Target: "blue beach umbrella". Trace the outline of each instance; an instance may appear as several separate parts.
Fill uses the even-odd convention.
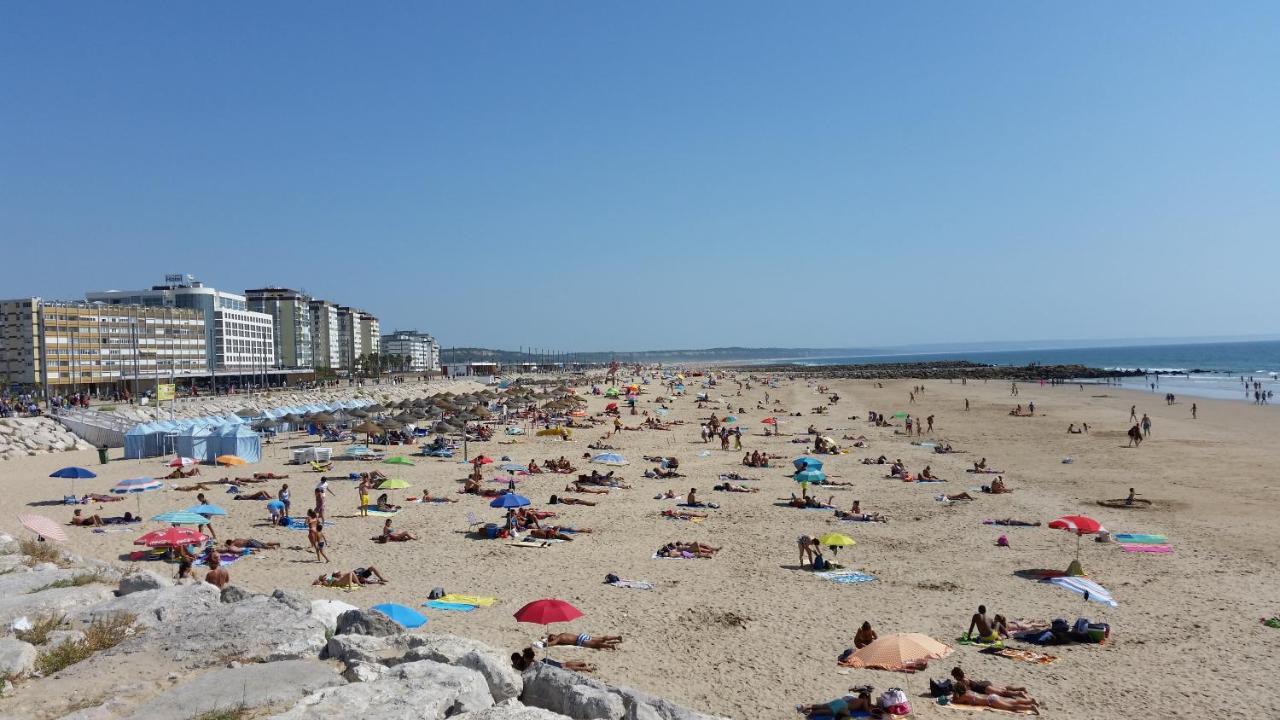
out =
[[[823,461],[807,456],[803,456],[793,460],[793,464],[798,472],[809,469],[820,470],[823,468]]]
[[[795,473],[793,477],[796,482],[803,483],[813,483],[815,484],[824,482],[827,479],[825,473],[820,470],[807,469]]]
[[[496,498],[490,503],[490,507],[497,508],[508,508],[506,509],[521,507],[530,505],[530,500],[522,495],[511,493],[507,493]]]
[[[177,525],[191,524],[200,525],[208,524],[208,519],[202,515],[191,512],[183,511],[170,511],[151,517],[152,521],[162,522]]]
[[[592,458],[591,462],[596,463],[610,465],[626,465],[630,463],[620,454],[616,453],[602,453]]]
[[[420,627],[428,622],[428,618],[415,610],[406,606],[392,603],[386,603],[373,606],[369,609],[380,613],[391,619],[403,627],[410,629]]]
[[[226,511],[218,506],[207,504],[199,504],[186,509],[185,512],[193,513],[205,516],[223,516],[228,515]]]
[[[69,480],[69,485],[74,495],[74,481],[76,480],[93,478],[97,477],[95,473],[87,469],[80,467],[71,466],[62,468],[50,474],[49,477],[54,478],[65,478]]]

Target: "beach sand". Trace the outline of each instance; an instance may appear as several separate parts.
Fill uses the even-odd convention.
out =
[[[708,391],[713,399],[727,395],[744,430],[744,447],[784,455],[773,469],[743,468],[741,454],[699,442],[694,382],[666,419],[687,421],[673,431],[623,432],[608,441],[633,463],[618,471],[637,489],[612,491],[594,507],[559,507],[556,522],[596,531],[548,548],[526,548],[466,536],[469,511],[487,522],[501,519],[484,498],[455,494],[467,468],[456,461],[415,458],[415,467],[340,461],[330,475],[376,468],[412,483],[412,490],[390,492],[393,501],[428,489],[460,503],[409,505],[394,522],[423,540],[383,546],[370,541],[384,520],[355,517],[355,483],[331,482],[329,565],[314,562],[304,533],[268,527],[264,502],[234,501],[217,486],[207,497],[231,513],[215,522],[219,537],[255,537],[285,545],[230,565],[232,583],[258,592],[288,587],[366,607],[383,602],[422,604],[431,588],[500,598],[495,606],[468,613],[428,611],[431,630],[470,636],[515,651],[528,645],[543,628],[515,623],[511,614],[525,602],[549,596],[569,600],[586,615],[553,630],[625,636],[618,652],[554,647],[552,657],[594,661],[607,682],[633,686],[703,711],[739,718],[795,718],[794,704],[831,700],[855,684],[905,688],[919,718],[957,715],[924,698],[929,680],[960,664],[971,676],[1027,687],[1051,718],[1194,717],[1227,709],[1251,717],[1280,717],[1274,681],[1280,633],[1258,622],[1280,610],[1278,499],[1273,446],[1280,435],[1280,412],[1239,402],[1199,400],[1199,420],[1190,419],[1190,398],[1167,407],[1161,395],[1093,386],[1023,387],[1013,399],[1006,383],[969,384],[930,381],[915,405],[908,405],[909,382],[828,382],[843,399],[824,416],[808,414],[824,398],[800,380],[767,391],[800,417],[782,418],[783,437],[761,437],[760,384],[736,397],[737,385],[731,379]],[[978,604],[1010,617],[1072,620],[1081,615],[1112,625],[1108,644],[1050,648],[1060,661],[1042,667],[986,656],[966,646],[917,675],[838,668],[836,658],[865,619],[881,634],[918,631],[953,644]],[[1075,554],[1076,539],[1061,530],[987,527],[982,519],[1007,517],[1043,522],[1077,512],[1099,519],[1109,530],[1167,534],[1176,552],[1166,555],[1129,554],[1086,537],[1079,556],[1090,577],[1112,591],[1120,607],[1108,608],[1014,573],[1035,568],[1065,569]],[[21,459],[0,464],[0,529],[21,536],[14,514],[67,493],[67,481],[45,477],[59,466],[79,463],[100,472],[100,478],[76,483],[76,492],[104,492],[121,478],[168,473],[160,459],[97,464],[93,450]],[[833,436],[866,434],[872,446],[824,458],[828,474],[856,486],[815,491],[845,509],[857,498],[865,510],[889,515],[890,523],[835,523],[830,513],[775,506],[798,487],[787,475],[806,446],[789,442],[812,423]],[[838,586],[797,568],[796,536],[829,531],[847,533],[859,543],[835,556],[844,565],[876,575],[876,582]],[[475,443],[470,452],[524,462],[563,455],[588,472],[582,454],[607,428],[579,429],[569,443],[525,435],[517,444]],[[935,415],[935,434],[968,454],[939,455],[864,421],[868,410]],[[298,435],[267,447],[263,463],[231,470],[289,473],[295,509],[308,507],[318,475],[286,463]],[[71,552],[125,564],[136,531],[104,534],[69,527]],[[659,490],[692,488],[723,507],[699,524],[658,517],[673,501],[653,499]],[[320,572],[373,564],[392,580],[391,585],[347,592],[310,586]],[[934,500],[936,493],[970,491],[991,479],[962,472],[983,455],[1016,492],[947,506]],[[193,505],[196,494],[166,490],[93,509],[111,516],[140,506],[144,516]],[[902,458],[914,473],[929,463],[948,485],[916,485],[883,478],[888,468],[858,463],[881,454]],[[685,538],[725,547],[710,561],[651,560],[660,544]],[[539,507],[564,488],[569,476],[543,474],[524,480],[518,488]],[[641,455],[676,455],[685,479],[645,480]],[[1153,436],[1138,449],[1124,448],[1130,404],[1153,418]],[[719,472],[759,477],[757,494],[713,493]],[[1142,511],[1099,508],[1095,500],[1123,497],[1131,485],[1157,506]],[[619,589],[602,583],[607,573],[657,584],[654,591]],[[1036,417],[1009,417],[1010,407],[1035,400]],[[50,505],[36,510],[60,521],[70,517],[71,508]],[[650,410],[658,387],[649,385],[639,407]],[[1090,424],[1089,435],[1068,435],[1071,422]],[[235,473],[204,467],[206,480]],[[588,410],[598,413],[608,400],[593,396]],[[1011,548],[994,547],[1000,534],[1009,536]],[[282,481],[251,486],[276,492]]]

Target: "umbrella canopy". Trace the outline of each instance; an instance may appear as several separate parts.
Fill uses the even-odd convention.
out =
[[[370,609],[384,615],[403,627],[410,629],[420,627],[428,622],[428,618],[415,610],[406,606],[392,603],[384,603],[370,607]]]
[[[330,424],[336,422],[336,418],[328,413],[322,412],[311,416],[310,420],[315,423]]]
[[[513,493],[508,493],[500,496],[491,501],[490,507],[497,508],[513,508],[526,506],[530,505],[530,500],[523,496]]]
[[[918,661],[940,658],[950,654],[952,648],[918,632],[884,636],[859,649],[847,658],[845,664],[854,667],[864,668],[868,667],[892,670],[898,670]]]
[[[264,419],[254,422],[250,427],[255,430],[260,431],[273,430],[277,426],[279,421],[272,419]]]
[[[582,612],[568,602],[557,599],[541,599],[528,603],[514,614],[515,619],[519,622],[542,624],[543,625],[561,622],[568,622],[583,616]]]
[[[203,525],[208,522],[208,518],[194,512],[186,511],[170,511],[152,517],[151,520],[159,522],[163,522],[175,525]]]
[[[139,493],[161,489],[164,485],[155,479],[147,477],[139,477],[130,479],[122,480],[110,489],[110,492],[117,494],[126,494]]]
[[[802,471],[808,469],[822,470],[823,466],[823,461],[807,456],[803,456],[793,460],[793,465],[797,471]]]
[[[248,463],[242,458],[235,455],[220,455],[215,458],[215,462],[220,465],[229,466],[240,466]]]
[[[253,418],[258,417],[261,413],[260,411],[248,408],[244,408],[236,411],[235,413],[238,417],[247,418]]]
[[[392,490],[405,489],[410,487],[410,485],[407,481],[400,479],[387,479],[378,485],[376,489],[383,490]]]
[[[198,504],[186,509],[185,512],[198,514],[204,516],[224,516],[228,513],[223,509],[215,505],[207,504]]]
[[[197,462],[194,458],[178,456],[166,463],[168,467],[188,467],[197,464]]]
[[[491,464],[495,461],[489,457],[484,455],[480,455],[475,458],[470,462],[475,465],[482,465]]]
[[[71,466],[62,468],[50,474],[49,477],[54,478],[83,479],[94,478],[98,476],[93,472],[87,469],[80,467]]]
[[[206,536],[190,528],[173,527],[149,532],[136,539],[133,544],[151,547],[169,547],[187,545],[197,545],[202,544],[208,540]]]
[[[1100,522],[1087,516],[1077,515],[1064,516],[1052,521],[1048,525],[1049,528],[1071,531],[1079,535],[1096,533],[1103,528]]]
[[[18,514],[17,518],[20,524],[40,537],[57,542],[64,542],[68,539],[64,530],[56,521],[37,514]]]
[[[346,411],[347,414],[353,417],[362,418],[367,418],[370,414],[362,409],[351,409]]]
[[[777,419],[773,417],[766,417],[761,420],[761,423],[766,424],[773,425],[777,426]]]
[[[602,453],[592,458],[591,462],[600,464],[620,466],[630,464],[621,454],[615,453]]]
[[[386,408],[382,405],[374,403],[376,404],[367,406],[363,409],[370,413],[378,413],[385,412]]]
[[[528,468],[527,466],[511,462],[507,462],[498,466],[500,469],[509,472],[513,472],[528,473]]]
[[[818,484],[826,481],[827,476],[821,470],[807,469],[794,473],[793,477],[796,482],[805,483],[811,483]]]
[[[381,461],[385,464],[407,465],[411,466],[415,463],[403,456],[394,456]]]
[[[1048,582],[1083,596],[1086,601],[1091,600],[1112,607],[1118,607],[1117,603],[1106,589],[1089,579],[1081,577],[1054,577],[1048,579]]]
[[[354,427],[353,431],[358,433],[375,434],[382,432],[382,428],[377,424],[370,421],[366,421]]]
[[[856,543],[853,539],[844,534],[832,532],[825,534],[819,538],[820,545],[831,547],[843,547],[855,545]]]

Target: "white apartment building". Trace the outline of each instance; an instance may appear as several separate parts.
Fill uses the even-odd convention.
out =
[[[308,304],[311,320],[312,360],[315,367],[337,370],[342,368],[341,346],[339,329],[338,308],[334,303],[313,298]]]
[[[408,370],[415,372],[439,371],[439,345],[430,334],[411,330],[396,330],[392,334],[381,336],[381,354],[385,356],[400,356],[409,358]]]
[[[221,370],[249,373],[263,373],[275,366],[275,348],[272,317],[264,313],[228,309],[215,311],[216,367]]]

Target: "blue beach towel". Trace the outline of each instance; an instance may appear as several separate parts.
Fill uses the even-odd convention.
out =
[[[1121,533],[1113,535],[1113,540],[1118,543],[1129,544],[1148,544],[1153,545],[1168,544],[1168,538],[1162,534]]]
[[[857,584],[869,582],[875,580],[875,576],[856,571],[848,570],[831,571],[814,573],[815,576],[840,584]]]
[[[477,606],[467,604],[447,602],[439,600],[432,600],[422,604],[425,607],[438,610],[448,611],[469,612],[476,610]]]

